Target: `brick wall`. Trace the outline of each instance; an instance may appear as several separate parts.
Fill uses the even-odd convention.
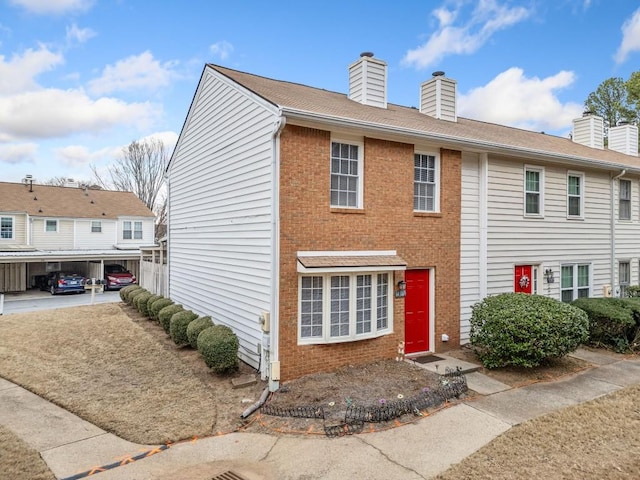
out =
[[[332,370],[340,366],[365,363],[381,359],[395,358],[398,344],[404,337],[404,299],[394,299],[394,333],[379,338],[328,345],[297,345],[298,297],[297,251],[366,250],[395,250],[408,264],[407,268],[434,268],[435,294],[435,338],[436,352],[459,346],[460,276],[460,212],[461,152],[441,149],[441,190],[439,214],[413,214],[413,193],[414,145],[369,138],[364,138],[364,209],[355,211],[330,208],[330,132],[289,125],[281,133],[280,170],[280,343],[281,379],[285,381],[310,373]],[[451,336],[448,344],[440,341],[442,332]],[[394,284],[404,277],[404,272],[395,272]]]

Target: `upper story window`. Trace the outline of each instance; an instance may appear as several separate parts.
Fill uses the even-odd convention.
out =
[[[362,174],[363,170],[362,165],[362,157],[363,145],[355,142],[344,143],[333,141],[331,145],[331,168],[330,191],[330,203],[332,207],[362,208]]]
[[[439,197],[438,186],[438,164],[437,157],[432,154],[424,154],[416,153],[414,156],[414,211],[437,212],[439,209],[438,201]]]
[[[586,264],[561,265],[561,300],[564,302],[570,302],[578,298],[585,298],[590,296],[590,265]]]
[[[584,192],[584,176],[582,173],[572,172],[567,173],[567,216],[575,218],[583,218]]]
[[[375,337],[393,332],[392,317],[392,274],[388,272],[371,272],[369,273],[340,273],[306,276],[301,276],[299,286],[299,341],[304,344],[342,342]]]
[[[544,169],[540,167],[525,166],[524,177],[524,199],[525,207],[524,212],[525,216],[539,217],[543,216],[544,178]]]
[[[123,221],[123,240],[138,239],[142,239],[143,237],[142,221]]]
[[[58,220],[54,219],[46,219],[45,222],[45,232],[57,232],[58,230]]]
[[[100,233],[102,232],[102,228],[101,221],[97,221],[93,220],[95,221],[91,221],[91,232],[94,233]]]
[[[619,179],[619,220],[631,220],[631,181],[627,180]]]
[[[0,239],[14,239],[14,221],[13,217],[0,217]]]

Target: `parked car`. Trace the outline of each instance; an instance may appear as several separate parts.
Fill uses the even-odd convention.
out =
[[[60,293],[76,292],[77,293],[85,293],[85,287],[84,287],[86,279],[81,275],[74,273],[69,273],[61,271],[56,271],[48,273],[47,288],[40,287],[42,291],[48,289],[52,295]]]
[[[122,265],[116,264],[109,264],[104,266],[105,277],[104,290],[117,289],[136,283],[136,277]]]

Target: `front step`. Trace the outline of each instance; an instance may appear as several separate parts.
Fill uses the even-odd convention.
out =
[[[460,373],[465,374],[481,370],[481,366],[442,354],[432,354],[413,357],[406,357],[405,361],[437,374],[443,375],[448,372],[455,372],[459,367]],[[432,357],[430,358],[423,358],[425,357]]]

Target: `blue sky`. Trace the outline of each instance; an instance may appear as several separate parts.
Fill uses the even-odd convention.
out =
[[[317,3],[282,0],[278,2],[248,1],[45,0],[0,0],[0,181],[20,181],[28,173],[41,182],[59,175],[89,181],[92,165],[102,172],[131,141],[158,136],[171,150],[185,118],[205,62],[211,62],[251,73],[347,93],[347,67],[365,50],[388,63],[388,101],[395,104],[418,106],[419,84],[439,69],[458,81],[459,114],[467,117],[561,135],[569,134],[572,119],[581,114],[586,96],[608,77],[627,77],[640,67],[640,5],[628,0],[540,0],[332,1]]]

